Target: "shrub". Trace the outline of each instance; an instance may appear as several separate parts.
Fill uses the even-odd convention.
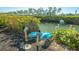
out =
[[[5,26],[5,17],[1,16],[0,17],[0,26],[3,26],[1,25]]]
[[[59,22],[62,18],[64,20],[66,24],[78,24],[79,26],[79,16],[42,16],[38,17],[41,18],[41,22],[50,22],[54,23],[52,22],[59,23]]]
[[[79,50],[79,33],[77,31],[69,29],[68,30],[62,29],[58,29],[60,30],[55,30],[57,31],[53,32],[54,35],[58,35],[57,36],[55,40],[56,41],[59,43],[61,43],[65,45],[70,49],[75,50],[73,49],[78,50]]]
[[[0,25],[6,26],[10,28],[8,29],[16,30],[14,31],[19,31],[20,32],[21,31],[22,32],[25,26],[28,26],[29,27],[29,31],[34,31],[38,29],[39,29],[39,25],[40,21],[38,20],[41,20],[35,17],[29,16],[24,16],[10,15],[0,15]],[[34,23],[34,27],[33,25]]]

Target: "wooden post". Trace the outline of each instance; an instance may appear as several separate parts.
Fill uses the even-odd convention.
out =
[[[40,33],[38,31],[37,36],[36,43],[37,47],[36,45],[37,48],[37,51],[39,51],[39,39]]]
[[[27,32],[24,32],[25,41],[28,41],[27,36]]]

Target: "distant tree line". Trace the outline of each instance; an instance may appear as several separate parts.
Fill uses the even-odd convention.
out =
[[[39,7],[41,8],[28,8],[25,10],[18,10],[6,13],[6,14],[10,14],[15,15],[15,14],[18,15],[27,15],[31,16],[29,15],[36,16],[53,16],[57,15],[64,16],[72,16],[76,15],[74,16],[79,15],[78,11],[76,10],[75,9],[74,13],[64,13],[62,12],[62,8],[53,7],[49,7],[45,8]],[[5,14],[4,12],[3,14]],[[1,13],[0,12],[0,14],[1,14]]]
[[[8,14],[12,14],[23,15],[27,15],[40,16],[49,16],[56,15],[61,12],[62,9],[60,8],[53,7],[43,8],[41,7],[37,9],[33,8],[29,8],[26,10],[20,10],[12,12],[8,12]]]

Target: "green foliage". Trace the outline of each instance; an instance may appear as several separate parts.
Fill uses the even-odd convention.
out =
[[[66,23],[71,24],[78,24],[79,26],[79,16],[64,16],[62,17],[61,17]]]
[[[23,31],[24,27],[27,26],[29,27],[29,31],[34,31],[38,29],[39,29],[39,25],[40,21],[38,20],[41,20],[35,17],[29,16],[24,16],[10,15],[0,15],[0,25],[6,26],[10,28],[9,29],[15,30],[18,31]],[[34,27],[33,25],[34,23]]]
[[[79,26],[79,16],[41,16],[38,18],[41,18],[41,22],[50,22],[54,23],[52,22],[58,23],[59,21],[59,20],[63,19],[64,20],[66,24],[78,24]]]
[[[0,26],[5,25],[5,21],[3,20],[5,20],[3,16],[0,16]]]
[[[55,30],[57,31],[53,32],[54,35],[58,35],[57,36],[55,40],[59,43],[61,43],[67,46],[68,46],[68,48],[73,50],[76,49],[74,50],[79,50],[79,33],[77,31],[69,29],[68,30],[62,29],[58,29],[60,30]]]

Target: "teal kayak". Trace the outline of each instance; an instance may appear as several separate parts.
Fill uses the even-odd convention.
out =
[[[53,35],[51,33],[47,32],[40,32],[40,40],[45,40],[50,39]],[[36,37],[38,33],[39,32],[32,32],[28,34],[28,36],[29,40],[33,40],[33,38],[37,38]]]

